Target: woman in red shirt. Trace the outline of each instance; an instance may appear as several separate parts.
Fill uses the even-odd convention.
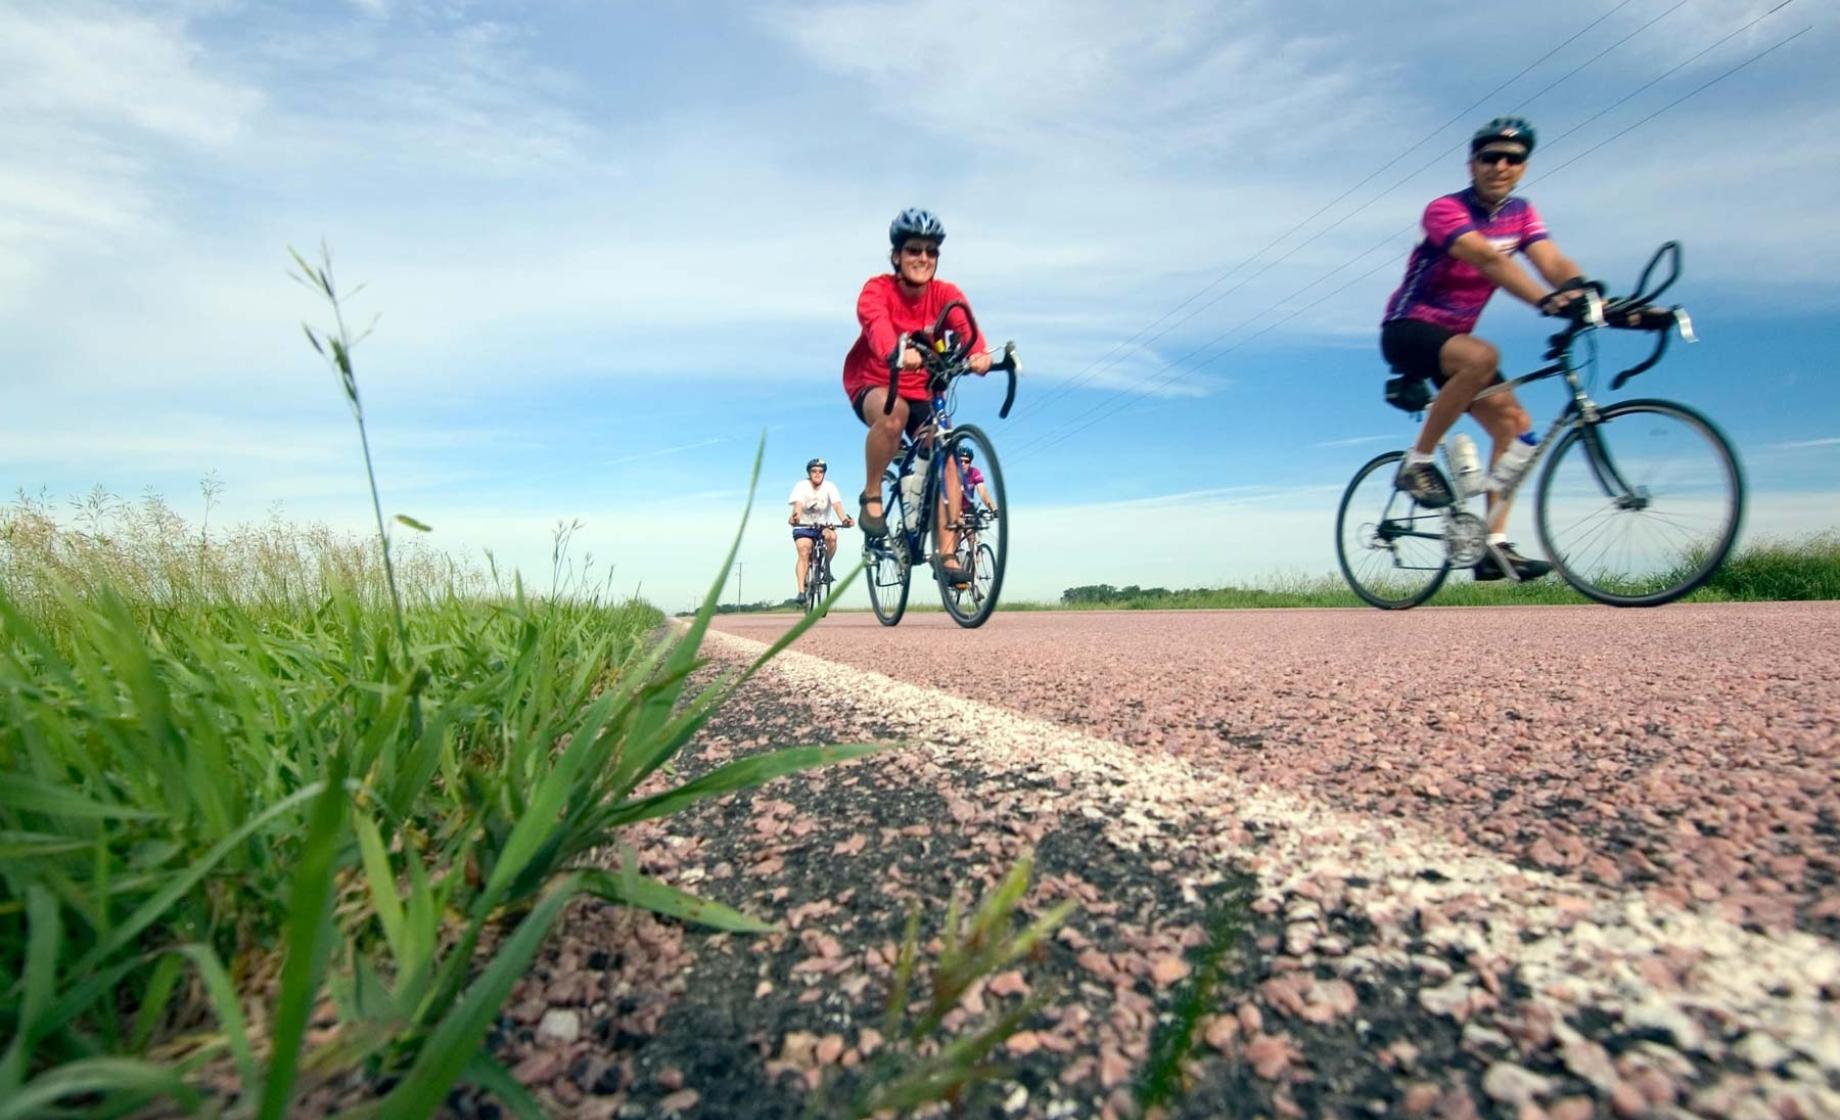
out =
[[[869,428],[865,444],[867,479],[859,498],[859,519],[866,534],[874,536],[887,532],[880,480],[899,449],[903,431],[913,433],[926,423],[932,410],[919,351],[910,345],[902,354],[893,410],[883,412],[889,388],[888,360],[901,334],[932,329],[941,308],[966,298],[958,287],[935,276],[945,229],[929,211],[909,207],[896,216],[889,229],[892,273],[869,278],[858,297],[857,313],[862,330],[845,360],[842,383],[856,413]],[[971,337],[969,367],[980,375],[987,372],[991,361],[981,337]],[[971,322],[957,311],[946,325],[961,334],[971,335]],[[956,571],[956,561],[948,555],[947,572]]]

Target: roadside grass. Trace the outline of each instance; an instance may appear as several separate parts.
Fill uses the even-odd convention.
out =
[[[1800,539],[1772,539],[1752,544],[1728,559],[1692,597],[1692,601],[1766,601],[1840,599],[1840,531],[1831,531]]]
[[[1182,589],[1095,585],[1067,589],[1057,602],[1004,602],[999,609],[1010,611],[1220,609],[1365,607],[1339,576],[1292,575],[1271,576],[1261,586]],[[1733,553],[1706,583],[1682,602],[1742,602],[1840,599],[1840,532],[1829,531],[1795,539],[1773,538],[1753,542]],[[1455,573],[1425,606],[1486,606],[1584,604],[1592,602],[1555,576],[1527,584],[1478,583],[1461,573]]]
[[[367,541],[277,524],[224,535],[186,526],[157,498],[122,504],[95,494],[66,530],[41,502],[22,500],[0,513],[0,1064],[0,1119],[165,1111],[279,1118],[354,1075],[373,1099],[338,1098],[346,1116],[429,1117],[458,1080],[483,1086],[518,1116],[540,1115],[537,1102],[482,1050],[486,1031],[567,901],[583,892],[722,930],[763,931],[766,923],[638,874],[630,854],[609,860],[624,825],[677,813],[701,800],[876,749],[865,745],[799,747],[745,757],[674,786],[671,760],[739,686],[805,629],[797,626],[754,662],[693,693],[685,690],[740,533],[689,625],[658,637],[662,614],[643,602],[613,599],[580,581],[539,596],[445,562],[434,550],[393,544],[372,480],[378,537]],[[334,370],[365,441],[352,346],[329,263],[296,259],[303,281],[331,305],[334,327],[307,335]]]

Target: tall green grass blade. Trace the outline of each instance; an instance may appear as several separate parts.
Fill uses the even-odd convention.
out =
[[[139,907],[127,921],[116,927],[72,969],[77,973],[88,972],[100,961],[123,947],[201,881],[228,852],[260,830],[325,789],[323,783],[314,783],[270,806],[216,844],[182,873],[173,877],[163,888]]]
[[[183,966],[178,957],[164,956],[156,963],[140,997],[141,1002],[129,1037],[128,1048],[137,1052],[143,1050],[166,1009]]]
[[[884,744],[854,744],[787,748],[732,761],[675,788],[649,797],[621,804],[607,811],[604,820],[607,825],[620,826],[679,812],[704,799],[741,789],[750,788],[792,773],[861,757],[885,749]]]
[[[700,608],[690,622],[684,635],[674,647],[665,667],[667,675],[680,678],[688,674],[726,582],[726,576],[731,571],[743,539],[764,458],[765,438],[764,432],[758,445],[751,473],[748,492],[741,523],[729,550]],[[654,695],[645,701],[632,728],[633,740],[647,743],[666,722],[677,698],[675,690]]]
[[[99,1094],[124,1094],[144,1101],[166,1096],[188,1112],[196,1111],[201,1102],[198,1093],[187,1086],[176,1072],[149,1062],[124,1058],[104,1057],[73,1061],[49,1070],[0,1102],[0,1120],[23,1120],[64,1099]]]
[[[28,1059],[37,1036],[35,1027],[52,998],[56,980],[56,963],[62,938],[61,919],[52,895],[43,885],[33,884],[27,888],[27,949],[23,981],[23,1001],[20,1005],[15,1036],[0,1064],[0,1099],[10,1095],[23,1084]]]
[[[0,784],[0,807],[48,815],[104,820],[155,820],[167,815],[156,811],[97,802],[73,790],[55,786],[35,778],[15,772],[8,774],[6,782]]]
[[[502,1065],[483,1052],[475,1054],[462,1073],[462,1078],[491,1092],[515,1115],[524,1120],[547,1120],[547,1114],[533,1094],[513,1077]]]
[[[490,1023],[518,978],[523,974],[558,913],[580,889],[581,877],[571,874],[559,881],[510,935],[481,975],[434,1029],[409,1072],[382,1103],[381,1112],[387,1117],[417,1120],[431,1116],[443,1100],[448,1089],[472,1060]]]
[[[375,824],[366,813],[353,813],[353,824],[359,843],[362,863],[374,909],[393,956],[400,962],[412,957],[406,938],[405,919],[393,872],[380,835]]]
[[[299,1067],[300,1052],[330,948],[333,880],[348,803],[342,756],[335,754],[327,777],[310,813],[307,835],[299,854],[286,922],[285,953],[280,979],[280,995],[271,1032],[271,1053],[257,1113],[261,1120],[282,1120],[287,1111]]]
[[[236,1065],[245,1094],[252,1094],[260,1081],[260,1073],[255,1060],[242,1007],[231,978],[214,951],[208,945],[194,944],[180,947],[177,951],[193,963],[215,1013]]]
[[[773,932],[777,927],[746,915],[723,904],[700,898],[650,878],[633,874],[617,875],[598,869],[580,872],[583,888],[601,898],[643,908],[670,917],[724,931],[762,933]]]

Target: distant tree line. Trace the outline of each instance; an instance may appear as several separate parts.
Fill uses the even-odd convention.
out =
[[[1085,605],[1163,599],[1196,593],[1189,591],[1174,591],[1161,587],[1144,588],[1137,585],[1118,587],[1108,584],[1097,584],[1068,588],[1062,592],[1061,603],[1071,605]]]

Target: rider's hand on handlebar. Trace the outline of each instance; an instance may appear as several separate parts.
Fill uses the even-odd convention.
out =
[[[853,527],[855,523],[853,518],[845,516],[842,522],[842,526],[847,529]]]
[[[797,512],[794,512],[789,515],[788,524],[795,527],[799,524]]]
[[[1539,309],[1542,315],[1553,317],[1572,317],[1577,309],[1567,310],[1581,299],[1583,292],[1577,289],[1559,289],[1549,293],[1540,300]]]
[[[970,355],[967,361],[968,367],[975,373],[981,376],[987,374],[992,364],[992,360],[989,354],[981,352]]]
[[[923,360],[920,350],[910,346],[903,350],[900,366],[903,370],[916,370],[922,368]]]

